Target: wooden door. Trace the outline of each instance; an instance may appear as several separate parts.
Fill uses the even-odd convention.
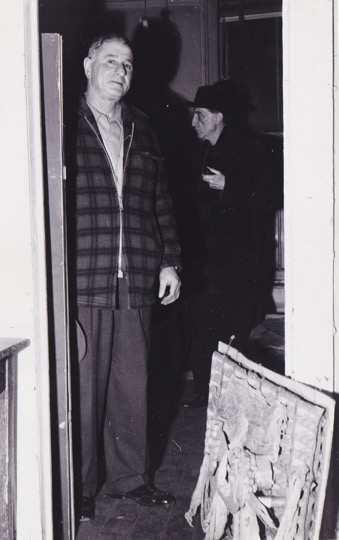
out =
[[[73,465],[72,458],[71,410],[70,370],[70,351],[68,333],[68,292],[66,245],[66,227],[64,193],[63,126],[62,87],[62,37],[58,34],[42,34],[42,69],[45,158],[45,191],[47,204],[45,209],[48,279],[48,297],[50,352],[51,409],[52,464],[53,468],[53,521],[55,538],[70,539],[75,538],[74,527]]]

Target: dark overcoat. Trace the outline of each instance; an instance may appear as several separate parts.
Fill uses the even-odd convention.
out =
[[[192,188],[192,214],[194,218],[191,233],[189,260],[192,288],[199,292],[204,290],[210,294],[227,292],[231,293],[243,283],[253,282],[254,286],[262,274],[263,260],[268,251],[272,251],[274,240],[272,236],[272,223],[276,209],[276,192],[268,147],[262,138],[252,130],[232,130],[225,126],[216,144],[212,146],[208,141],[198,144],[194,158],[195,182]],[[200,178],[207,165],[223,173],[225,177],[225,187],[223,191],[213,190]]]

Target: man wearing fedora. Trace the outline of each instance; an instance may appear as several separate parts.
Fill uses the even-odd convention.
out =
[[[267,232],[275,213],[274,192],[268,150],[263,138],[252,129],[248,122],[249,105],[246,90],[230,79],[210,85],[199,87],[194,100],[192,125],[198,137],[197,146],[193,162],[195,181],[192,191],[192,210],[198,217],[195,226],[196,234],[194,243],[191,247],[191,257],[188,272],[191,286],[189,293],[190,331],[190,356],[196,393],[193,399],[183,403],[184,407],[195,407],[207,404],[210,373],[211,357],[220,340],[245,352],[247,341],[254,324],[258,308],[259,286],[263,266],[262,255],[266,252]],[[274,237],[269,240],[274,246]]]

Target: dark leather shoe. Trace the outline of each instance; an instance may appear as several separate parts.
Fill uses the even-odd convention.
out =
[[[147,484],[144,484],[132,490],[121,494],[108,494],[109,497],[116,498],[126,498],[131,499],[141,505],[150,507],[157,506],[162,506],[170,504],[175,502],[175,497],[170,493],[155,489]]]
[[[193,398],[193,399],[182,402],[182,407],[187,408],[195,408],[207,406],[208,402],[208,398],[198,395]]]
[[[85,522],[93,520],[95,516],[95,504],[93,498],[84,496],[82,498],[80,512],[80,520],[81,522]]]

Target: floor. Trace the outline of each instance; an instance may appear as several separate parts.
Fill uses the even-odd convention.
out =
[[[189,410],[183,408],[173,422],[163,461],[155,476],[155,483],[158,488],[170,491],[176,498],[176,504],[169,507],[152,509],[140,506],[129,500],[114,500],[105,496],[102,490],[96,498],[96,519],[91,522],[81,524],[77,536],[77,540],[163,540],[167,539],[178,540],[199,540],[204,538],[198,520],[193,530],[188,524],[184,516],[189,507],[191,495],[194,489],[198,475],[203,452],[206,409],[201,409]]]
[[[79,524],[76,540],[204,540],[204,534],[200,525],[199,516],[195,517],[194,528],[190,527],[185,518],[185,513],[189,507],[191,496],[196,484],[203,455],[206,417],[206,408],[200,408],[191,410],[180,407],[179,402],[193,392],[193,384],[188,371],[176,388],[176,404],[168,410],[165,420],[153,415],[152,433],[157,435],[151,442],[151,446],[157,448],[153,455],[153,461],[157,464],[155,476],[155,484],[158,488],[170,491],[176,498],[176,504],[166,508],[151,509],[140,506],[129,500],[113,500],[105,496],[104,491],[99,492],[96,501],[96,516],[95,521]],[[282,317],[274,317],[268,319],[254,329],[251,335],[249,352],[247,356],[278,372],[283,372],[284,352],[284,322]],[[325,532],[321,540],[331,540],[336,538]]]

